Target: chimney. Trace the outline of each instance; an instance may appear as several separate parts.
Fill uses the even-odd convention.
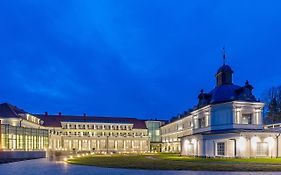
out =
[[[45,112],[45,116],[48,116],[48,112]]]
[[[59,112],[59,116],[63,115],[61,114],[63,113]]]

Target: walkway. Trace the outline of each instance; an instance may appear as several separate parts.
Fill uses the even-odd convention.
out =
[[[37,159],[33,160],[30,160],[12,163],[4,164],[0,164],[0,175],[17,175],[21,174],[26,175],[52,175],[50,174],[59,175],[168,175],[207,175],[205,174],[212,175],[276,175],[281,173],[276,172],[272,173],[256,172],[251,173],[245,172],[210,172],[188,171],[159,171],[139,170],[117,169],[106,168],[92,167],[90,166],[72,165],[61,162],[50,161],[46,159]]]

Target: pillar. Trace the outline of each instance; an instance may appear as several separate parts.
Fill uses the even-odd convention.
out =
[[[124,140],[123,143],[123,149],[126,150],[126,140]]]
[[[116,151],[118,148],[118,143],[115,139],[114,141],[114,142],[115,147],[114,145]]]

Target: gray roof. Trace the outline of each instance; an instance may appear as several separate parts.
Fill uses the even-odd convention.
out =
[[[7,103],[4,103],[0,104],[0,117],[3,118],[20,118],[19,114],[23,114],[27,113],[23,110],[18,108],[17,107]]]

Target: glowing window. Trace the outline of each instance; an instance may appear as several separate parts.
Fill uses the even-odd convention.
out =
[[[241,119],[242,124],[253,124],[252,119],[252,114],[242,114],[242,121]]]
[[[194,155],[195,154],[194,149],[195,151],[194,146],[194,144],[191,143],[187,145],[187,149],[189,154],[192,155]]]
[[[155,132],[157,137],[158,136],[160,135],[160,130],[156,130]]]
[[[264,142],[263,142],[258,142],[257,145],[257,156],[268,156],[268,150],[269,152],[268,143]]]

